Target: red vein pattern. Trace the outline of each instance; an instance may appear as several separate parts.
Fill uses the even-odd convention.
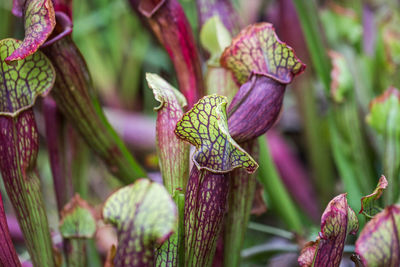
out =
[[[0,41],[0,115],[16,116],[20,112],[33,106],[37,96],[44,96],[48,94],[54,83],[55,77],[54,69],[49,61],[43,53],[36,53],[13,65],[9,65],[5,63],[6,58],[15,51],[22,42],[14,39],[5,39]]]
[[[374,191],[370,194],[361,198],[361,209],[359,213],[361,214],[362,213],[369,217],[371,217],[375,215],[380,211],[379,207],[376,206],[376,200],[380,198],[382,194],[384,189],[388,186],[388,182],[385,176],[383,175],[382,175],[379,180],[377,186]]]
[[[211,95],[203,98],[188,111],[176,125],[175,133],[180,138],[190,143],[196,147],[196,152],[193,157],[194,162],[199,169],[204,169],[216,173],[226,173],[240,167],[245,168],[249,173],[253,173],[258,168],[258,164],[252,159],[250,155],[241,148],[230,136],[227,128],[226,107],[226,98],[221,96]]]
[[[295,55],[293,49],[278,39],[271,24],[267,23],[260,23],[251,25],[241,31],[233,40],[230,46],[226,48],[220,60],[221,65],[231,71],[237,83],[241,86],[238,92],[233,99],[228,111],[229,119],[229,131],[231,135],[237,142],[241,143],[255,138],[265,133],[277,120],[281,111],[284,93],[287,84],[291,82],[294,77],[304,71],[305,66]]]
[[[3,205],[3,202],[0,193],[0,237],[1,235],[0,242],[0,266],[4,266],[17,267],[21,266],[10,235],[7,223],[6,216]]]
[[[25,38],[18,48],[8,57],[6,59],[7,64],[14,61],[23,59],[37,51],[41,45],[45,42],[52,32],[56,24],[54,10],[52,0],[25,0],[24,4],[15,0],[13,10],[18,10],[21,5],[24,17]]]
[[[275,79],[284,84],[290,83],[294,76],[299,74],[304,71],[305,65],[296,57],[292,48],[279,40],[272,25],[268,23],[258,23],[247,27],[240,32],[233,40],[231,45],[225,49],[220,61],[222,66],[232,71],[237,81],[241,85],[247,81],[251,73],[263,74]]]
[[[362,261],[365,266],[371,267],[375,266],[396,267],[400,266],[400,205],[393,205],[386,208],[381,212],[374,216],[374,218],[367,223],[361,232],[359,237],[356,242],[356,253],[360,256]]]
[[[188,144],[177,137],[174,132],[176,125],[183,115],[183,107],[187,105],[183,95],[158,75],[147,73],[146,78],[149,86],[153,91],[156,100],[160,102],[159,106],[155,108],[157,112],[156,130],[157,138],[157,152],[159,157],[161,174],[162,174],[164,185],[170,194],[171,196],[177,188],[181,188],[185,193],[189,172],[189,152],[190,146]]]
[[[357,217],[354,211],[347,204],[346,194],[341,194],[330,201],[321,218],[321,231],[317,240],[318,245],[314,254],[309,251],[314,247],[314,243],[310,243],[302,250],[305,254],[300,256],[298,259],[299,263],[310,262],[311,255],[313,256],[311,261],[314,265],[313,266],[339,267],[342,257],[345,241],[348,234],[356,235],[359,226]],[[304,267],[309,265],[300,265]]]
[[[186,100],[183,95],[158,75],[147,73],[146,78],[149,86],[152,90],[156,100],[160,102],[159,106],[154,109],[157,111],[156,134],[157,132],[157,152],[159,159],[160,168],[164,186],[172,197],[178,190],[184,194],[189,176],[189,159],[190,145],[177,137],[174,132],[176,124],[184,114],[182,109],[186,104]],[[157,266],[177,266],[178,256],[178,233],[175,233],[161,246],[156,249],[155,261]],[[178,215],[183,216],[183,213]]]
[[[52,246],[44,205],[40,189],[40,181],[35,170],[36,160],[39,147],[38,143],[39,139],[36,125],[32,108],[21,112],[17,117],[13,117],[0,116],[0,168],[7,193],[16,212],[19,224],[23,232],[27,247],[35,266],[54,266]]]
[[[227,207],[227,197],[229,189],[229,174],[214,174],[208,171],[203,170],[199,170],[194,166],[191,171],[185,199],[185,266],[198,267],[202,267],[211,266],[216,247],[216,242],[222,227],[222,223]]]

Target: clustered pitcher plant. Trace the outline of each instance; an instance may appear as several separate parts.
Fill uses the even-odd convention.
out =
[[[243,28],[241,15],[229,0],[196,0],[198,37],[193,29],[182,0],[129,0],[129,5],[143,27],[167,52],[177,79],[167,81],[161,73],[141,73],[154,97],[155,133],[156,175],[124,141],[113,127],[113,118],[107,116],[88,66],[75,41],[72,0],[12,0],[12,13],[22,21],[25,35],[22,41],[10,36],[0,42],[0,169],[7,200],[11,203],[29,255],[26,261],[19,256],[13,244],[13,236],[0,193],[0,266],[131,266],[174,266],[197,267],[215,266],[236,267],[246,256],[246,235],[249,228],[282,236],[294,243],[298,254],[294,263],[303,266],[339,266],[345,253],[351,252],[355,266],[400,266],[400,206],[396,204],[399,197],[400,92],[394,87],[390,87],[367,106],[360,99],[373,95],[360,90],[361,84],[347,60],[356,57],[353,47],[358,47],[355,22],[349,24],[352,31],[341,26],[348,14],[335,5],[321,16],[323,25],[337,23],[336,33],[327,32],[327,41],[332,49],[328,58],[318,34],[319,21],[309,18],[316,9],[314,1],[282,0],[277,4],[281,17],[272,19],[285,37],[289,30],[282,21],[292,13],[301,21],[290,25],[300,33],[302,25],[310,55],[300,51],[311,64],[330,97],[327,125],[332,147],[311,144],[310,158],[317,174],[325,173],[333,161],[344,182],[326,191],[331,193],[343,188],[349,193],[317,196],[325,201],[331,199],[321,217],[321,230],[314,241],[306,242],[308,230],[305,223],[314,224],[319,208],[313,186],[307,187],[308,180],[301,164],[275,130],[267,139],[271,143],[274,136],[281,143],[276,150],[272,144],[269,153],[265,135],[280,119],[289,86],[297,76],[305,72],[306,66],[295,54],[294,49],[279,39],[273,24],[269,22],[254,22]],[[84,159],[90,155],[91,150],[118,184],[93,206],[88,196],[92,175]],[[56,230],[52,225],[44,194],[40,155],[43,147],[47,150],[58,217]],[[265,211],[265,199],[283,219],[290,232],[249,222],[254,205]],[[299,88],[312,85],[303,80],[298,84],[294,81],[288,102],[296,98],[304,108],[305,127],[311,126],[315,106]],[[378,182],[374,165],[379,166],[366,143],[372,137],[382,159],[382,175]],[[325,171],[317,163],[326,159],[323,148],[333,153]],[[323,138],[318,127],[310,127],[306,137]],[[302,42],[296,50],[307,49]],[[315,182],[316,188],[321,189],[321,182]],[[353,247],[346,245],[346,240],[354,243]],[[333,183],[328,176],[320,178]],[[107,242],[107,235],[116,237]],[[383,203],[380,198],[386,189]],[[363,114],[365,122],[358,120]],[[355,239],[347,238],[359,234]],[[375,190],[370,187],[377,183]]]

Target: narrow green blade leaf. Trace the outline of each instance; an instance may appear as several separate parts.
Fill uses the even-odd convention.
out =
[[[181,120],[177,123],[175,131],[178,137],[190,143],[196,147],[196,152],[193,157],[194,162],[199,169],[204,169],[216,173],[227,173],[238,167],[243,167],[250,173],[254,172],[258,167],[258,165],[251,156],[240,147],[232,138],[229,134],[228,129],[226,113],[226,107],[227,101],[225,97],[214,95],[203,97],[189,112],[185,113]]]

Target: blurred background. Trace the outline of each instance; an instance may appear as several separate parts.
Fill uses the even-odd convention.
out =
[[[370,102],[385,91],[389,86],[399,86],[400,47],[399,10],[398,1],[361,0],[325,1],[299,5],[299,1],[285,0],[235,0],[234,4],[238,11],[242,27],[262,20],[273,23],[280,39],[294,48],[298,57],[307,64],[306,72],[295,79],[286,92],[283,112],[279,122],[268,134],[268,149],[275,165],[267,166],[268,160],[260,158],[260,180],[267,181],[269,177],[275,176],[289,199],[282,195],[274,196],[271,188],[277,185],[265,183],[259,184],[255,197],[252,217],[242,254],[244,266],[297,266],[298,245],[315,238],[320,229],[320,216],[330,199],[340,193],[347,192],[349,204],[358,214],[361,197],[373,191],[381,173],[398,180],[400,169],[397,162],[397,143],[375,128],[367,119],[370,109]],[[145,73],[150,72],[158,74],[177,87],[176,77],[172,63],[164,49],[132,10],[126,0],[86,0],[73,2],[74,29],[73,37],[87,62],[97,92],[108,118],[141,164],[157,178],[158,164],[155,149],[155,123],[156,113],[152,110],[157,104],[145,81]],[[70,157],[76,163],[71,170],[79,187],[81,196],[98,209],[106,197],[121,185],[107,171],[103,163],[90,152],[72,129],[68,132],[75,141]],[[60,238],[58,234],[58,216],[47,152],[42,111],[39,104],[36,111],[39,130],[42,134],[40,154],[38,164],[49,220],[55,239]],[[10,37],[22,39],[24,35],[22,21],[11,14],[12,0],[0,0],[0,39]],[[12,210],[1,181],[0,187],[9,219],[10,229],[22,259],[29,259]],[[98,233],[97,244],[92,245],[90,266],[99,266],[101,256],[92,249],[97,246],[102,254],[116,235],[105,226]],[[195,0],[180,0],[192,27],[197,43],[199,34]],[[350,238],[346,247],[343,266],[352,266],[349,257],[353,250],[354,239]],[[395,129],[398,121],[394,120],[389,126]],[[388,151],[388,147],[395,147],[395,152]],[[288,200],[294,210],[286,206]],[[362,226],[364,219],[359,217]]]

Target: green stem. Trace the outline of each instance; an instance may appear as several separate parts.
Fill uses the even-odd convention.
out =
[[[52,246],[46,213],[44,209],[44,205],[40,188],[40,181],[38,176],[34,170],[26,174],[26,179],[22,178],[22,174],[11,183],[5,180],[6,191],[15,210],[19,224],[23,233],[27,248],[34,264],[34,266],[54,266],[53,253]]]
[[[371,167],[373,163],[372,159],[369,157],[369,153],[365,135],[360,123],[361,119],[358,113],[357,104],[348,99],[349,102],[335,105],[329,114],[329,124],[331,132],[332,149],[335,162],[337,166],[341,178],[345,186],[345,191],[348,192],[348,200],[353,209],[358,210],[361,208],[360,198],[373,190],[373,182],[376,176]],[[352,152],[357,151],[357,153]]]
[[[88,239],[87,241],[86,239],[87,245],[87,252],[86,256],[88,260],[87,263],[88,263],[87,267],[98,267],[102,266],[102,260],[97,248],[95,241],[92,239]]]
[[[76,132],[74,129],[70,128],[68,132],[68,140],[70,152],[70,157],[68,161],[70,168],[70,173],[69,177],[71,177],[73,186],[74,192],[79,194],[83,199],[87,199],[89,183],[87,177],[88,167],[89,161],[90,151],[87,146],[82,139]]]
[[[333,196],[334,181],[332,161],[330,155],[330,145],[329,134],[326,130],[326,121],[317,116],[317,108],[318,110],[314,96],[314,88],[309,83],[305,82],[301,88],[301,93],[298,93],[300,100],[301,109],[304,116],[303,120],[305,132],[305,137],[308,149],[307,152],[313,171],[313,181],[317,189],[318,196],[322,203],[327,203]]]
[[[325,88],[326,92],[328,92],[330,87],[330,72],[331,66],[327,56],[325,47],[323,43],[323,35],[319,28],[318,9],[314,0],[293,0],[302,28],[310,54],[313,65],[315,69]]]
[[[280,215],[282,219],[291,230],[301,233],[303,230],[299,212],[282,182],[272,160],[271,156],[269,152],[265,136],[261,136],[258,141],[260,146],[259,173],[259,178],[264,187],[264,189],[271,199],[271,203],[276,212]]]
[[[256,179],[255,175],[248,174],[243,170],[236,170],[231,173],[231,183],[228,202],[229,209],[225,219],[224,236],[224,266],[229,267],[234,267],[239,266],[240,260],[240,252],[243,246],[247,225],[250,217],[250,213],[256,185]]]
[[[386,131],[384,139],[384,154],[383,158],[384,164],[384,174],[387,178],[389,185],[388,184],[387,194],[384,194],[385,206],[393,204],[399,197],[399,190],[400,168],[400,164],[399,160],[400,156],[400,137],[397,131],[397,127],[393,127],[399,120],[399,110],[396,108],[392,108],[387,119],[387,124]]]
[[[224,238],[224,258],[223,262],[225,267],[235,267],[240,265],[240,252],[242,249],[252,206],[256,187],[256,178],[254,174],[249,174],[243,169],[236,169],[230,173],[230,184],[228,198],[228,211],[225,217],[224,228],[223,232]],[[252,141],[250,142],[240,144],[240,146],[255,157],[254,152],[257,150],[258,144]]]
[[[174,199],[177,204],[179,217],[178,228],[178,266],[180,267],[184,267],[185,265],[185,248],[184,225],[185,227],[184,215],[185,195],[182,193],[178,193],[175,197]]]
[[[261,232],[272,235],[278,236],[286,239],[293,240],[295,237],[295,235],[291,232],[275,227],[263,224],[253,222],[249,222],[248,226],[248,230],[249,229]]]
[[[244,259],[262,255],[265,254],[290,252],[299,253],[299,249],[298,245],[292,244],[280,244],[266,243],[249,248],[242,251],[241,256]],[[344,253],[348,254],[352,254],[355,250],[355,246],[353,245],[345,245],[344,248]]]
[[[266,243],[268,244],[263,244],[255,246],[250,248],[244,249],[241,253],[242,260],[243,259],[245,259],[260,255],[260,254],[273,253],[283,253],[287,252],[298,253],[299,249],[298,245],[292,244],[280,244]]]
[[[95,151],[104,161],[111,172],[124,183],[130,183],[138,178],[146,176],[145,172],[135,160],[122,141],[108,122],[103,113],[93,88],[89,73],[83,58],[69,35],[42,49],[51,59],[57,74],[55,85],[52,91],[52,95],[61,111],[81,135],[91,149]]]
[[[76,238],[78,239],[65,239],[64,242],[66,242],[66,246],[68,247],[68,253],[66,256],[67,262],[67,266],[70,267],[87,267],[86,248],[86,239],[80,239]]]

